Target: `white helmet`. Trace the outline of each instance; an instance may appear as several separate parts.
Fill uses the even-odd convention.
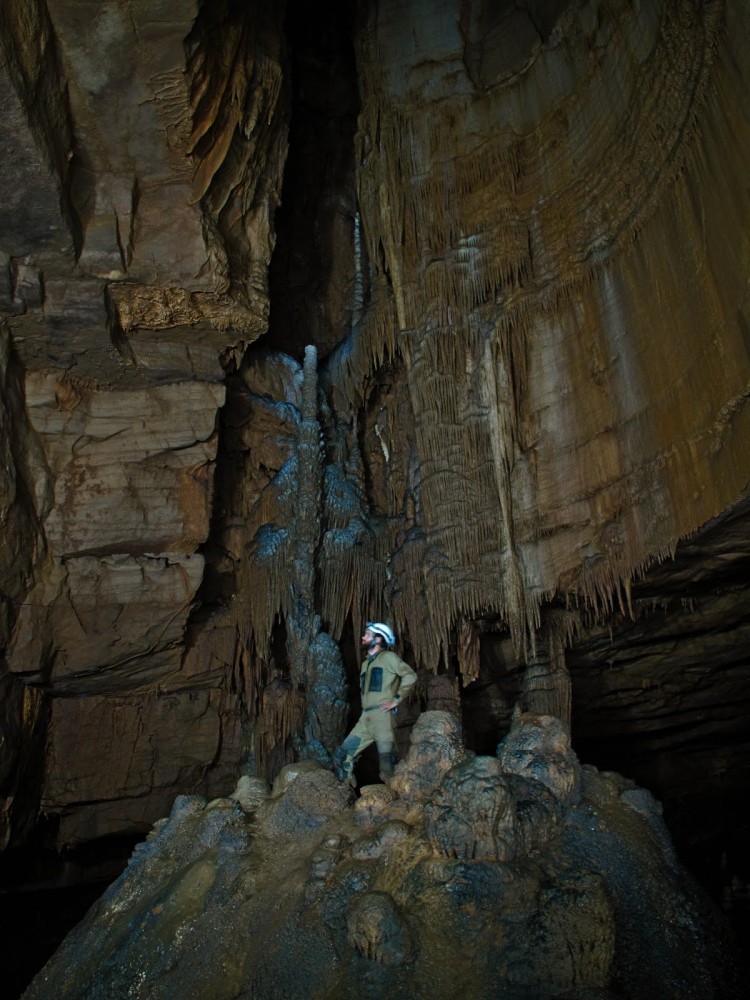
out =
[[[395,636],[392,630],[387,624],[376,622],[368,622],[366,625],[366,629],[374,633],[382,638],[387,646],[394,646],[396,641]]]

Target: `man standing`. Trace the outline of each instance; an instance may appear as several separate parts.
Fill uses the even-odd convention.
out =
[[[354,785],[354,763],[361,753],[375,741],[378,749],[381,779],[387,782],[392,775],[396,759],[393,714],[399,703],[416,682],[417,676],[410,666],[400,659],[392,649],[395,644],[395,635],[388,625],[381,623],[368,623],[360,641],[368,654],[359,673],[362,702],[362,715],[333,757],[337,777]]]

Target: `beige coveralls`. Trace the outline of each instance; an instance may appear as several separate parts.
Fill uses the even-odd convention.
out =
[[[393,710],[384,711],[378,706],[393,699],[400,700],[411,690],[417,680],[417,674],[391,650],[381,650],[377,655],[364,661],[360,674],[360,684],[362,700],[362,715],[337,752],[344,778],[351,778],[355,761],[366,748],[375,742],[378,748],[381,778],[392,775],[395,761],[395,746]]]

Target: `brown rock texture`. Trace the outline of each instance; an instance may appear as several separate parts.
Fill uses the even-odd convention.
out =
[[[470,781],[481,794],[466,803],[463,832],[479,851],[472,859],[434,835],[430,810],[459,805],[455,794],[468,776],[466,763],[455,764],[409,822],[371,817],[373,828],[364,836],[349,802],[350,789],[313,761],[283,769],[270,796],[246,815],[233,798],[206,799],[182,795],[134,853],[127,868],[90,911],[24,993],[28,1000],[137,993],[149,1000],[177,996],[304,998],[315,995],[344,1000],[363,990],[389,1000],[468,997],[592,995],[608,1000],[618,997],[725,997],[737,1000],[744,994],[731,943],[711,921],[707,902],[675,860],[665,828],[644,790],[590,766],[581,770],[582,794],[578,803],[559,803],[541,783],[505,771],[496,757],[476,757]],[[510,737],[542,758],[547,737],[543,716],[516,719]],[[492,807],[505,779],[504,815]]]
[[[487,2],[377,0],[312,12],[305,5],[151,0],[6,0],[0,11],[0,603],[2,844],[25,839],[41,805],[65,844],[146,828],[178,793],[220,794],[249,759],[268,778],[320,742],[322,760],[346,721],[339,642],[353,679],[363,621],[388,619],[422,678],[417,697],[400,714],[401,736],[432,697],[460,709],[471,749],[493,753],[516,704],[571,720],[574,741],[637,768],[682,802],[692,766],[730,798],[747,788],[747,491],[750,480],[750,189],[750,14],[743,0]],[[612,749],[606,722],[639,744]],[[306,346],[316,355],[315,380],[302,376]]]
[[[494,610],[508,622],[519,648],[524,648],[541,600],[557,594],[603,604],[647,564],[672,552],[678,539],[733,502],[748,483],[746,285],[741,247],[749,208],[739,168],[750,137],[742,110],[748,82],[736,47],[748,31],[742,5],[659,5],[598,9],[571,3],[540,33],[528,11],[445,2],[435,5],[383,3],[373,5],[360,40],[359,61],[363,107],[358,135],[359,195],[373,282],[369,354],[386,351],[400,367],[377,429],[386,459],[385,478],[401,489],[386,501],[391,517],[413,503],[416,523],[402,522],[392,559],[394,612],[427,664],[435,665],[459,617]],[[398,398],[405,392],[413,425],[403,426]]]
[[[230,4],[103,3],[9,0],[0,13],[3,49],[0,72],[4,133],[0,300],[2,304],[2,526],[0,642],[4,688],[9,692],[2,734],[14,747],[3,768],[4,843],[28,829],[41,798],[48,815],[60,814],[60,844],[139,829],[163,812],[176,787],[218,789],[233,777],[243,753],[238,711],[226,698],[238,640],[226,634],[220,616],[195,637],[195,653],[187,656],[188,626],[204,576],[203,546],[210,532],[219,412],[225,401],[224,371],[268,325],[267,272],[274,236],[270,220],[278,199],[286,140],[281,10],[238,11]],[[48,730],[45,787],[40,788],[40,752]],[[32,710],[29,698],[42,698],[43,711]],[[37,797],[18,791],[31,782]]]

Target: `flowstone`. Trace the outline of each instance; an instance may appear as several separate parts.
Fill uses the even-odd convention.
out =
[[[24,994],[25,1000],[95,1000],[123,996],[148,1000],[199,997],[203,1000],[350,1000],[448,1000],[460,995],[476,1000],[566,997],[591,1000],[741,997],[737,958],[718,915],[677,864],[654,800],[623,778],[578,765],[565,729],[548,716],[517,717],[497,759],[471,755],[455,740],[459,724],[445,712],[427,712],[415,727],[415,741],[400,771],[416,780],[415,764],[426,746],[453,748],[442,775],[433,759],[417,797],[403,799],[398,788],[367,787],[354,807],[350,789],[314,760],[286,767],[268,797],[263,786],[245,779],[230,796],[207,803],[195,796],[177,799],[170,818],[160,821],[119,878],[71,934]],[[551,749],[556,755],[552,772],[541,765]],[[402,790],[411,795],[417,786],[411,781]]]
[[[349,910],[347,917],[348,943],[364,957],[383,964],[390,965],[403,963],[411,957],[414,948],[408,926],[392,897],[385,892],[367,892],[356,897]]]
[[[497,758],[479,757],[451,768],[425,808],[425,828],[431,844],[437,852],[447,857],[496,861],[509,861],[525,856],[532,849],[550,838],[561,813],[554,797],[538,782],[528,782],[505,773]]]
[[[405,759],[396,766],[395,774],[390,786],[401,799],[416,802],[424,802],[438,786],[446,773],[450,768],[471,756],[463,745],[460,724],[454,716],[442,711],[428,711],[419,716],[412,730],[409,751]]]

